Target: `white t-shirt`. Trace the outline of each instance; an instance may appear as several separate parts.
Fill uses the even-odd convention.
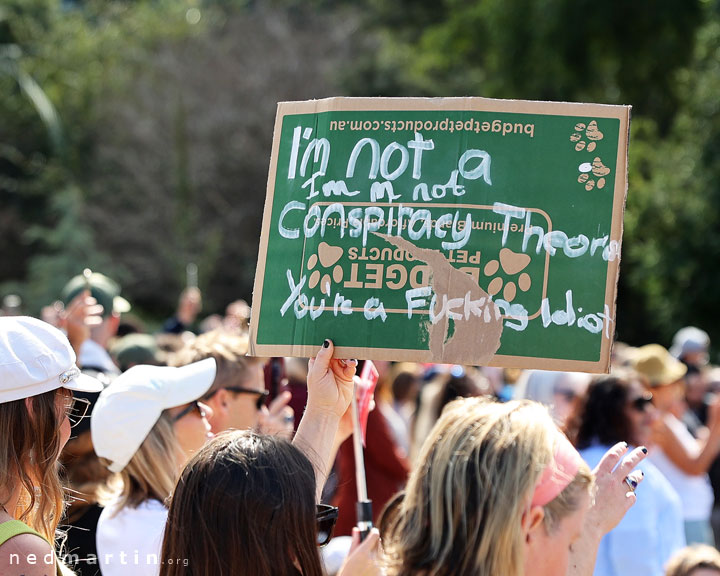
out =
[[[158,500],[147,500],[135,508],[126,507],[113,515],[115,507],[112,503],[103,510],[98,521],[96,537],[98,556],[98,564],[103,576],[158,576],[160,567],[162,542],[168,511]]]
[[[673,487],[681,499],[683,512],[683,517],[685,521],[709,520],[714,502],[714,494],[707,474],[697,475],[688,475],[673,464],[662,450],[658,447],[651,447],[648,458],[660,471]],[[664,418],[666,423],[673,431],[678,439],[683,445],[690,455],[696,455],[699,451],[698,443],[692,436],[685,425],[671,414],[665,414]]]

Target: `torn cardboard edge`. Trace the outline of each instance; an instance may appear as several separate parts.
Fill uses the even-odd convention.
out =
[[[620,120],[620,127],[616,163],[610,239],[618,242],[621,246],[625,205],[627,195],[628,149],[631,106],[561,102],[492,99],[477,97],[423,98],[361,98],[338,97],[302,102],[278,102],[274,132],[258,258],[254,285],[249,337],[250,337],[249,356],[285,356],[312,357],[317,353],[318,347],[303,345],[276,345],[258,344],[257,337],[263,290],[283,120],[289,115],[335,112],[409,111],[488,112],[566,116],[582,116]],[[602,338],[599,361],[582,361],[551,358],[541,358],[492,354],[489,359],[480,362],[470,358],[465,364],[600,373],[609,373],[610,357],[614,335],[610,339]],[[336,347],[335,356],[395,361],[443,362],[442,358],[438,359],[437,351],[382,348],[370,349],[363,347]],[[609,262],[606,280],[605,303],[611,310],[611,318],[615,318],[620,258]],[[468,357],[466,347],[460,343],[459,351],[462,358]],[[440,351],[448,346],[443,336]]]

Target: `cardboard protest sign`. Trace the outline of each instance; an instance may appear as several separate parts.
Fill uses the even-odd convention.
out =
[[[615,324],[615,304],[626,188],[629,107],[466,98],[428,99],[369,99],[337,98],[319,101],[279,103],[277,115],[251,317],[251,354],[267,356],[311,356],[327,337],[335,342],[338,357],[523,367],[598,372],[607,371]]]

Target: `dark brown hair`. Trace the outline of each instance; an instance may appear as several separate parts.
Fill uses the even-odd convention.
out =
[[[322,576],[323,572],[316,542],[315,476],[311,464],[299,450],[285,440],[248,431],[228,431],[219,435],[199,451],[188,463],[181,476],[171,501],[162,550],[163,562],[159,576],[218,576],[242,573],[257,576]]]
[[[605,445],[612,445],[618,442],[630,440],[632,435],[631,425],[625,413],[625,408],[629,398],[631,384],[637,378],[611,375],[601,377],[593,381],[589,386],[584,396],[576,403],[575,408],[568,420],[566,432],[569,439],[579,449],[587,448],[596,442]]]

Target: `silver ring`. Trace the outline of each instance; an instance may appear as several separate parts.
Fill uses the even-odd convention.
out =
[[[637,481],[633,479],[628,476],[626,476],[624,480],[625,484],[628,486],[629,490],[633,492],[634,493],[637,487],[638,483]]]

